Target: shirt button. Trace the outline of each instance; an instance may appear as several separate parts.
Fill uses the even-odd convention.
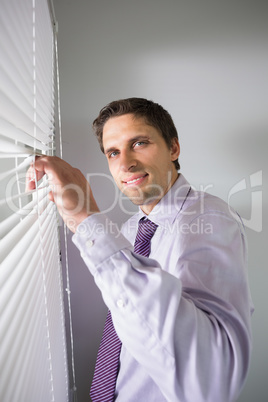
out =
[[[117,301],[117,305],[119,308],[123,308],[125,305],[125,303],[123,299],[118,299]]]
[[[87,248],[91,248],[94,244],[94,241],[90,239],[86,241],[86,246]]]

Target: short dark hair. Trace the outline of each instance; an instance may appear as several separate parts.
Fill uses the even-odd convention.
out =
[[[178,138],[178,134],[171,116],[162,106],[150,100],[142,98],[137,98],[136,97],[114,101],[102,108],[98,116],[93,123],[93,128],[98,140],[102,152],[104,152],[103,141],[103,129],[106,122],[112,117],[116,117],[127,114],[133,114],[136,118],[142,117],[145,119],[146,123],[156,128],[162,135],[168,147],[171,148],[173,138]],[[178,159],[172,162],[175,164],[176,170],[180,170],[180,165]]]

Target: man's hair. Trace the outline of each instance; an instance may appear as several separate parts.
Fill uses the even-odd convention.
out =
[[[173,138],[178,138],[178,134],[171,116],[162,106],[149,100],[142,98],[133,98],[123,99],[111,102],[103,108],[101,110],[98,116],[93,123],[93,128],[98,140],[102,152],[104,152],[103,141],[103,129],[105,124],[110,118],[132,113],[136,118],[144,118],[145,122],[158,130],[162,135],[169,149],[171,148]],[[180,165],[177,159],[172,163],[174,163],[176,170],[180,170]]]

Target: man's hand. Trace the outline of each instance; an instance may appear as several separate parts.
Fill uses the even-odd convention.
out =
[[[26,187],[26,191],[30,191],[36,188],[36,181],[38,181],[46,174],[48,178],[49,184],[52,191],[49,194],[49,199],[55,203],[62,218],[71,231],[75,232],[77,227],[85,218],[94,213],[99,212],[99,209],[94,198],[89,184],[81,171],[73,167],[58,157],[44,156],[36,157],[34,165],[33,163],[27,172]]]

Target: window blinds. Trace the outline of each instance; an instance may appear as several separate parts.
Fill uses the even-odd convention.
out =
[[[45,178],[38,184],[38,188],[30,193],[25,193],[25,175],[30,164],[34,162],[34,155],[39,154],[53,155],[55,151],[55,125],[54,121],[55,99],[55,50],[54,25],[51,21],[51,4],[44,0],[1,0],[0,29],[0,264],[0,402],[31,402],[68,401],[68,381],[60,256],[57,217],[54,204],[48,200],[48,186]]]

